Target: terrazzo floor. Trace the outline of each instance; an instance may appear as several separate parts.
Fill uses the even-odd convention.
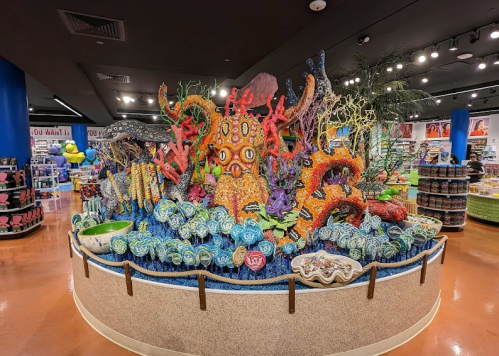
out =
[[[70,228],[70,215],[81,210],[81,202],[75,192],[62,192],[62,211],[47,213],[41,229],[29,236],[19,240],[0,240],[0,355],[12,356],[16,355],[134,355],[99,335],[81,317],[74,304],[72,293],[73,286],[71,262],[68,249],[67,232]],[[463,232],[451,233],[443,273],[441,307],[432,324],[420,334],[404,345],[386,354],[390,356],[434,355],[445,356],[491,356],[499,354],[499,228],[489,226],[468,220]]]

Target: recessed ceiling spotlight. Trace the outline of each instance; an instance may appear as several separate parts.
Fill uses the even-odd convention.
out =
[[[421,63],[424,63],[425,62],[427,58],[426,59],[426,55],[422,54],[418,57],[418,61]]]
[[[464,60],[469,59],[473,57],[473,54],[468,52],[469,53],[464,53],[457,56],[458,59]]]
[[[102,45],[105,43],[102,41],[96,41],[97,44]]]
[[[347,79],[344,84],[346,85],[344,86],[348,86],[349,85],[349,81]]]
[[[354,84],[356,82],[352,79],[350,80],[349,81],[350,84]]]
[[[368,36],[363,36],[359,38],[357,42],[358,45],[362,45],[370,41],[370,37]]]
[[[117,97],[115,98],[119,101],[121,101],[121,98]]]
[[[449,45],[449,49],[450,51],[454,51],[458,50],[459,40],[457,38],[453,38],[452,40],[451,38]]]
[[[410,116],[411,120],[414,116],[412,115]]]
[[[495,59],[493,63],[494,65],[498,65],[499,63],[499,54],[497,54]]]
[[[442,103],[441,102],[441,99],[437,99],[436,102],[438,104]]]
[[[148,98],[147,101],[150,105],[151,104],[155,101],[151,98]]]
[[[213,96],[216,95],[216,90],[214,89],[210,91],[212,92],[211,93]]]
[[[34,108],[30,106],[29,109],[30,112],[34,111]]]
[[[499,38],[499,29],[496,29],[492,31],[490,35],[491,38],[495,39]]]
[[[472,107],[473,105],[472,106],[472,101],[470,100],[468,104],[468,107]]]
[[[155,115],[152,116],[153,120],[157,120],[157,116]]]
[[[434,58],[438,58],[439,54],[438,51],[438,47],[436,46],[434,47],[433,48],[431,53],[431,57]]]
[[[391,67],[387,67],[387,72],[392,72],[393,70],[393,68]]]
[[[359,83],[360,82],[360,78],[358,77],[356,77],[355,80],[356,83]]]
[[[135,102],[135,99],[133,98],[130,99],[131,102]]]
[[[273,100],[276,100],[277,98],[278,97],[273,97]]]
[[[220,95],[222,98],[227,96],[228,94],[226,90],[225,89],[221,89],[223,90],[220,90]]]
[[[413,116],[416,118],[418,118],[420,116],[417,114]]]
[[[422,83],[427,83],[429,80],[428,76],[426,73],[424,76],[423,74],[422,80],[421,78]]]
[[[172,105],[174,103],[171,99],[169,102],[169,105]]]
[[[125,118],[128,116],[124,114],[123,113],[122,117]]]
[[[310,1],[309,7],[311,10],[316,11],[321,11],[327,6],[326,1],[322,0],[315,0],[311,2]]]
[[[472,99],[473,98],[475,98],[479,95],[475,92],[471,94]]]
[[[479,63],[478,68],[482,70],[486,68],[487,66],[486,61],[482,59],[481,59]]]
[[[470,44],[474,44],[478,42],[480,39],[480,31],[478,30],[474,30],[470,35]]]
[[[486,96],[483,100],[483,104],[487,104],[489,100]]]
[[[391,93],[392,89],[391,87],[387,87],[386,89],[389,93],[390,91]]]
[[[397,70],[398,69],[402,69],[403,68],[403,64],[399,63],[396,65]]]
[[[226,62],[230,62],[231,60],[229,58],[225,58],[224,61]]]
[[[129,103],[132,101],[132,98],[128,96],[123,96],[123,98],[122,98],[124,102],[128,104]]]

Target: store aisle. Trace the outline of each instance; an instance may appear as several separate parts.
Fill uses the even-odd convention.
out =
[[[62,211],[47,213],[45,222],[39,231],[25,239],[0,241],[0,347],[0,355],[12,356],[16,355],[76,355],[130,355],[134,354],[113,344],[94,331],[82,318],[75,307],[72,295],[72,271],[68,251],[67,232],[70,228],[70,215],[81,210],[81,202],[73,192],[63,192]],[[409,343],[387,354],[391,356],[433,355],[446,356],[497,355],[499,343],[499,235],[496,228],[469,221],[464,232],[449,234],[450,238],[443,275],[442,302],[439,312],[430,326]]]

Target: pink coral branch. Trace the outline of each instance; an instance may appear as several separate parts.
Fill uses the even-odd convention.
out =
[[[182,135],[182,129],[174,125],[171,129],[174,131],[177,142],[175,146],[172,142],[167,143],[175,156],[174,160],[178,165],[183,174],[186,170],[188,165],[189,147],[188,145],[183,146]]]

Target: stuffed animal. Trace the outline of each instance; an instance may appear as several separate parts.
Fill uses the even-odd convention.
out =
[[[69,163],[74,163],[81,164],[85,158],[85,156],[83,152],[79,152],[79,151],[74,140],[67,140],[66,143],[66,151],[64,155]]]
[[[49,153],[44,159],[44,163],[49,163],[51,159],[52,160],[56,163],[58,167],[63,168],[70,168],[71,165],[69,164],[66,156],[62,155],[61,150],[61,145],[59,144],[52,144],[49,148]]]
[[[85,151],[86,155],[86,156],[82,164],[83,165],[90,165],[99,164],[100,162],[96,156],[96,154],[95,156],[96,150],[92,148],[89,148]]]

